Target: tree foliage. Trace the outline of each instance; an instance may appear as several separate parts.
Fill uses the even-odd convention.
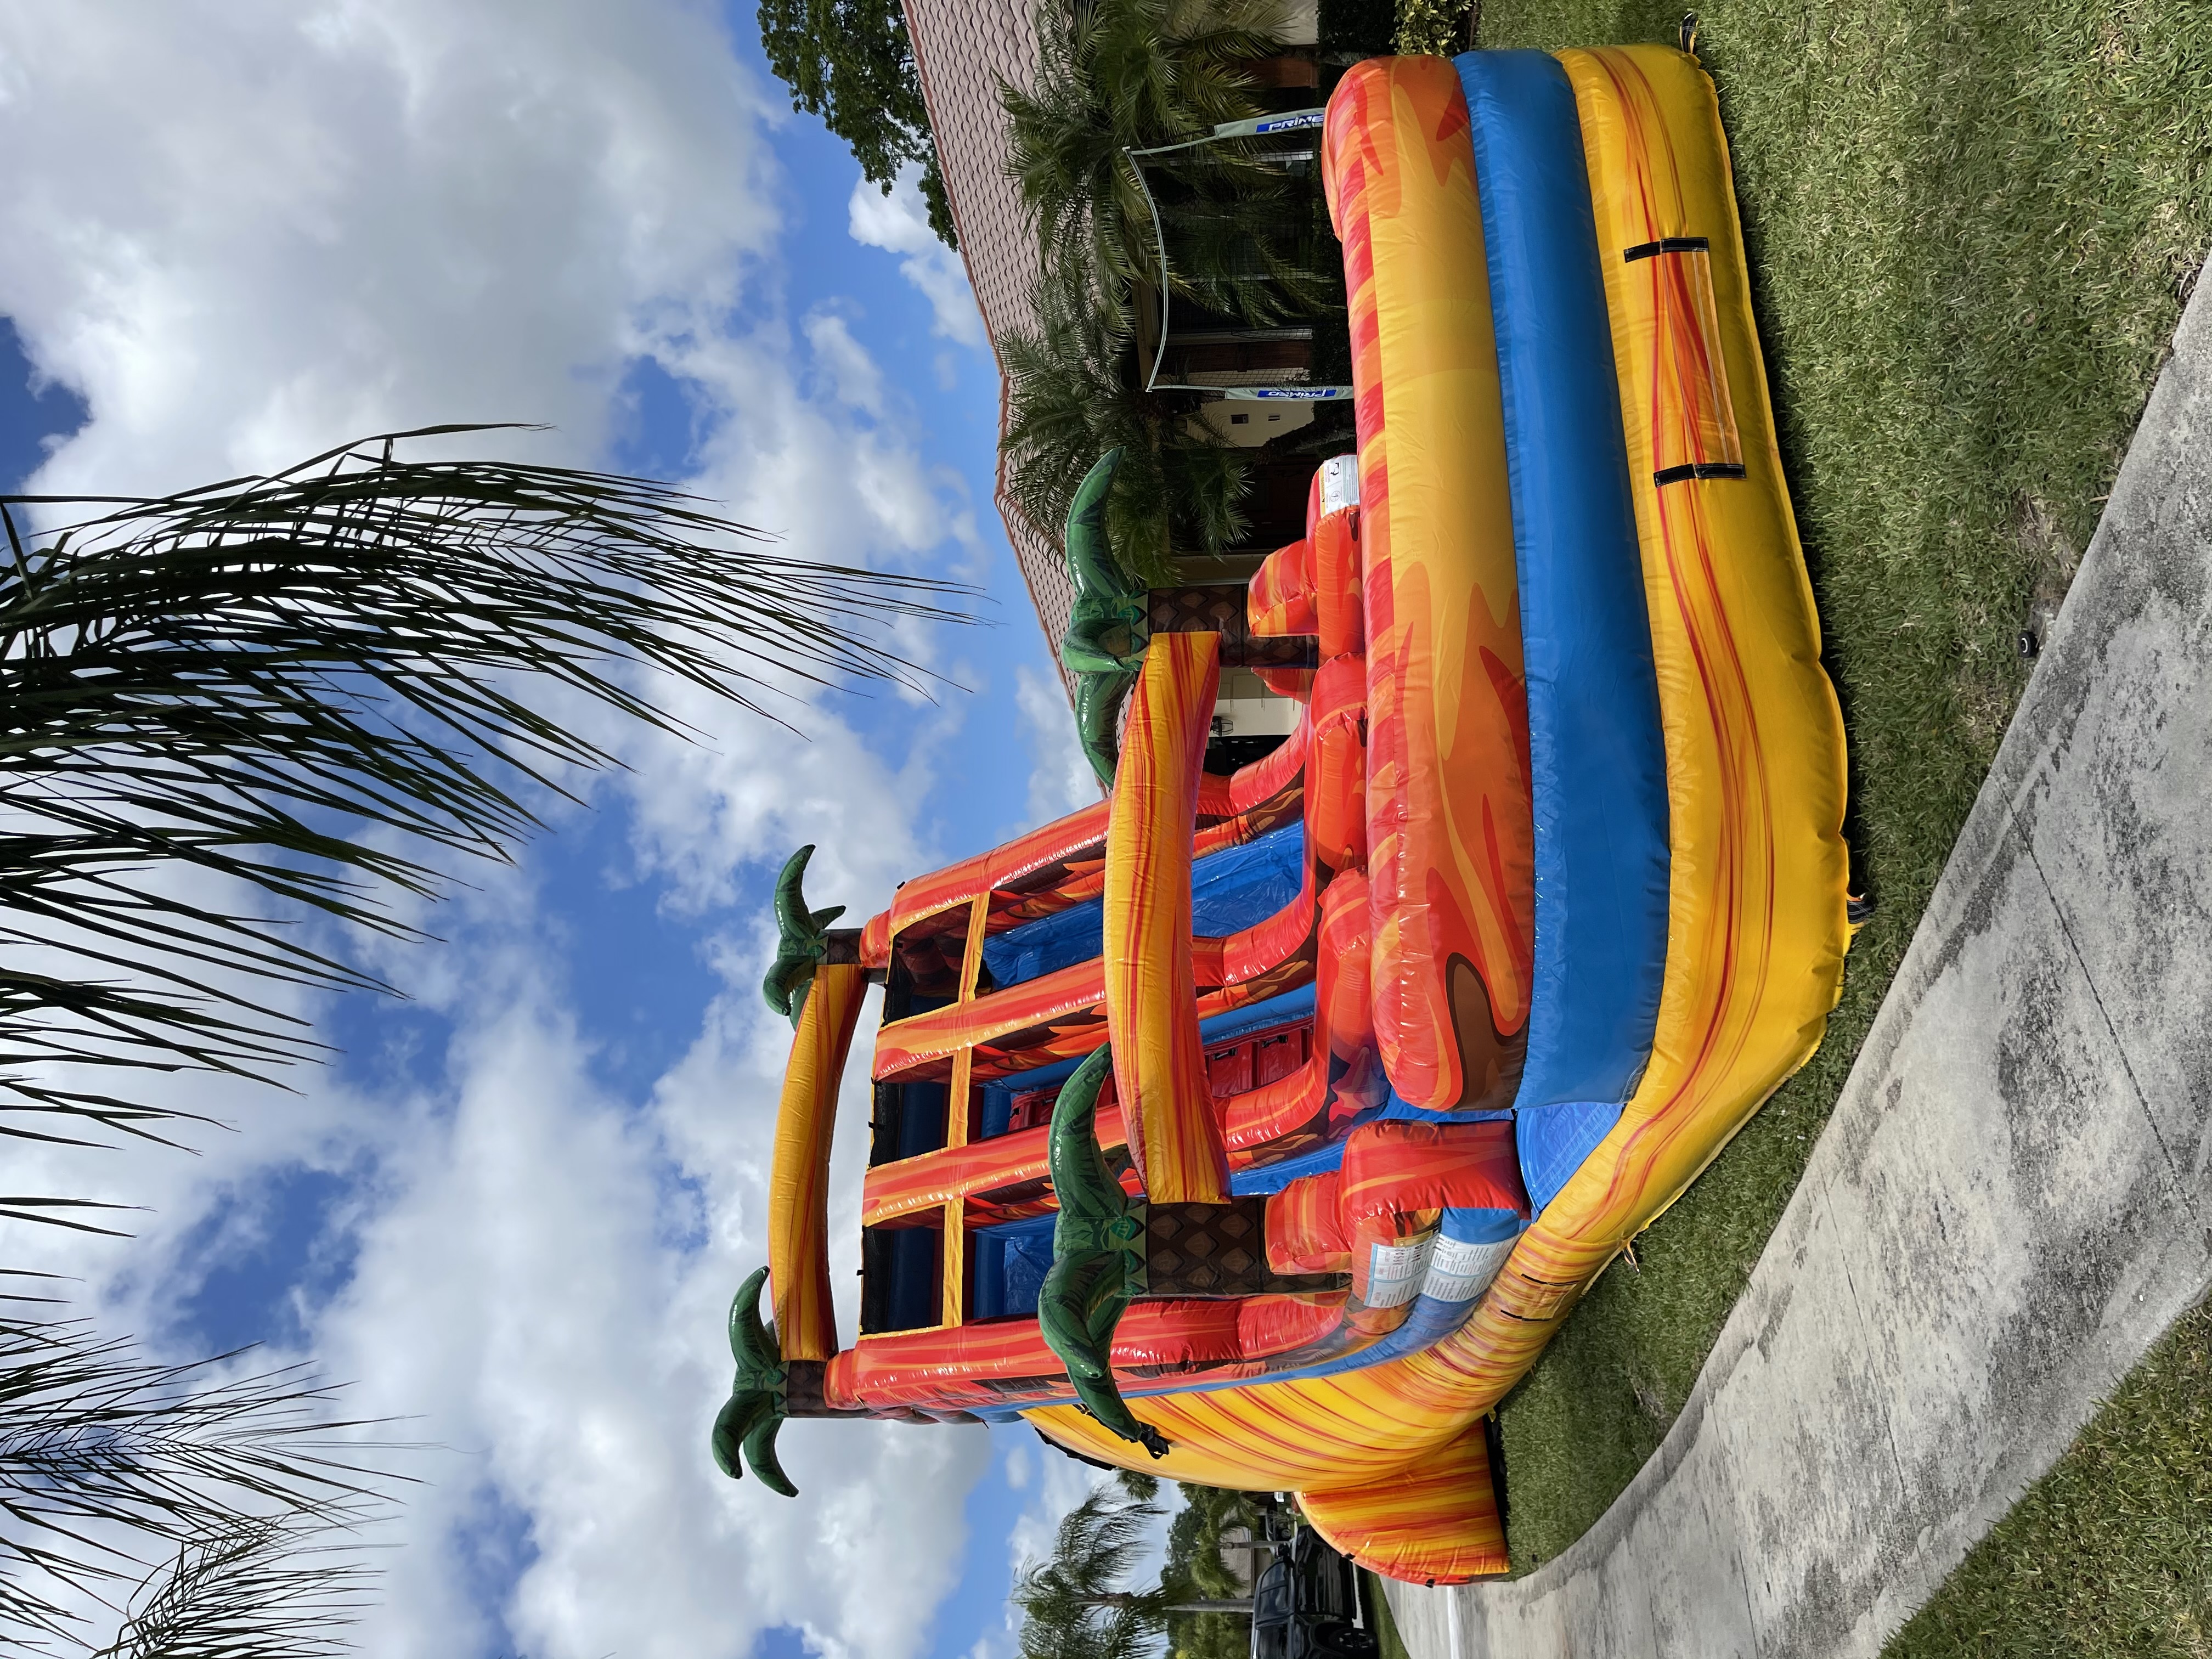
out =
[[[1007,491],[1021,514],[1048,540],[1057,540],[1079,484],[1097,457],[1119,446],[1125,453],[1107,502],[1107,532],[1115,556],[1137,577],[1155,586],[1174,581],[1173,550],[1179,541],[1213,550],[1233,544],[1245,531],[1241,503],[1248,485],[1249,456],[1194,433],[1185,399],[1145,394],[1127,374],[1128,341],[1065,275],[1040,289],[1037,330],[1009,333],[996,343],[1006,380],[1006,421],[1002,438]]]
[[[374,1581],[363,1532],[387,1515],[403,1480],[389,1468],[395,1446],[361,1437],[380,1425],[334,1417],[335,1393],[295,1366],[230,1376],[234,1354],[185,1366],[149,1362],[122,1343],[98,1340],[81,1321],[0,1315],[0,1647],[9,1652],[94,1653],[101,1659],[317,1659],[344,1650],[344,1633]],[[97,1627],[112,1618],[118,1634],[101,1643]]]
[[[909,162],[921,165],[921,187],[933,229],[948,246],[957,246],[957,237],[910,40],[899,0],[759,0],[758,21],[764,50],[772,70],[791,90],[793,109],[815,115],[849,145],[866,179],[889,193],[902,167]]]
[[[1280,0],[1047,0],[1039,10],[1039,61],[1030,88],[1001,89],[1008,119],[1008,171],[1034,223],[1040,264],[1034,329],[1010,331],[996,342],[1006,379],[1007,418],[1002,441],[1009,494],[1024,516],[1047,538],[1056,538],[1080,478],[1098,456],[1118,445],[1126,455],[1109,501],[1108,532],[1118,559],[1147,581],[1170,582],[1178,547],[1217,551],[1241,538],[1251,460],[1194,420],[1194,394],[1144,392],[1150,362],[1139,362],[1139,307],[1158,304],[1164,234],[1170,295],[1243,325],[1263,325],[1328,306],[1332,290],[1316,274],[1312,182],[1234,146],[1162,159],[1141,179],[1128,151],[1180,142],[1263,112],[1251,66],[1280,51]]]
[[[1261,1516],[1252,1493],[1179,1483],[1183,1505],[1170,1524],[1164,1580],[1178,1601],[1194,1597],[1226,1598],[1243,1595],[1246,1587],[1231,1574],[1221,1552],[1223,1533],[1241,1526],[1257,1534]],[[1248,1613],[1212,1611],[1171,1613],[1168,1622],[1169,1649],[1176,1659],[1247,1659],[1250,1650],[1250,1618]]]
[[[1050,1557],[1024,1564],[1009,1598],[1024,1619],[1018,1638],[1022,1659],[1147,1659],[1152,1641],[1164,1625],[1171,1597],[1163,1586],[1135,1587],[1126,1583],[1163,1511],[1151,1500],[1158,1484],[1143,1476],[1103,1480],[1060,1522]]]
[[[617,758],[553,711],[592,706],[681,734],[653,692],[672,678],[770,718],[792,687],[872,678],[923,689],[927,672],[880,641],[895,622],[951,618],[951,585],[780,557],[762,536],[665,485],[604,473],[520,464],[412,459],[402,442],[483,429],[447,426],[343,445],[289,470],[157,497],[0,497],[0,768],[11,807],[0,837],[0,1136],[84,1146],[118,1133],[163,1139],[179,1111],[137,1099],[133,1078],[196,1066],[253,1079],[315,1049],[302,1023],[255,1000],[267,983],[386,988],[298,927],[302,914],[401,938],[418,933],[388,902],[438,894],[445,854],[501,858],[538,825],[532,799]],[[324,1659],[340,1651],[374,1583],[362,1532],[387,1513],[397,1486],[361,1422],[333,1421],[331,1392],[295,1368],[234,1376],[234,1353],[188,1366],[156,1364],[72,1322],[14,1312],[52,1300],[23,1288],[46,1276],[2,1270],[18,1289],[0,1303],[0,1649],[122,1659]],[[82,1198],[0,1199],[0,1216],[89,1227]],[[31,535],[23,508],[82,517]]]
[[[441,890],[426,856],[457,853],[499,859],[536,826],[530,791],[562,789],[565,771],[617,764],[612,755],[546,711],[559,696],[679,731],[642,685],[657,673],[772,716],[786,684],[872,678],[920,686],[923,672],[880,643],[873,630],[898,618],[949,617],[945,584],[782,558],[761,537],[664,484],[568,468],[408,458],[402,440],[471,428],[434,428],[344,446],[287,471],[155,498],[0,497],[13,563],[0,572],[0,769],[11,808],[0,845],[0,1134],[88,1145],[106,1132],[160,1139],[173,1112],[108,1089],[56,1082],[56,1064],[116,1079],[192,1066],[253,1077],[315,1049],[299,1021],[256,1005],[255,982],[386,988],[284,918],[301,909],[395,937],[416,933],[384,901]],[[222,878],[264,904],[221,908],[155,876],[165,866]],[[95,514],[27,542],[13,509],[28,503]],[[60,1220],[70,1200],[13,1200],[15,1214]]]
[[[1047,265],[1073,262],[1109,328],[1127,331],[1132,284],[1155,278],[1156,247],[1143,185],[1127,151],[1196,138],[1218,124],[1261,113],[1249,65],[1279,50],[1280,0],[1047,0],[1038,12],[1039,57],[1031,89],[1002,88],[1008,120],[1008,171],[1033,219],[1041,254]],[[1218,196],[1268,195],[1278,182],[1264,168],[1245,166],[1223,176]],[[1191,274],[1170,272],[1170,280],[1189,283]]]

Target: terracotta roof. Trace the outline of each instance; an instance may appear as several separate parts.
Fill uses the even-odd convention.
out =
[[[991,338],[1031,325],[1038,265],[1034,236],[1014,187],[1004,174],[1006,145],[1000,89],[1002,82],[1026,89],[1030,83],[1036,57],[1034,9],[1030,0],[904,0],[907,20],[963,260]],[[1056,653],[1074,598],[1054,526],[1042,529],[1026,521],[1006,495],[1002,462],[995,498],[1039,618]],[[1005,380],[1001,374],[1001,421],[1005,420]]]

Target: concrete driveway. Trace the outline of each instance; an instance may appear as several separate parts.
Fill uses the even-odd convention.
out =
[[[1873,1655],[2068,1443],[2111,1387],[2212,1280],[2212,282],[2193,297],[2104,515],[1991,772],[1813,1160],[1679,1419],[1653,1460],[1587,1537],[1527,1580],[1447,1591],[1394,1587],[1390,1601],[1413,1659]]]

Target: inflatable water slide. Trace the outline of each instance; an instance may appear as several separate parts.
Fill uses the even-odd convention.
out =
[[[787,1416],[1014,1421],[1085,1458],[1219,1486],[1295,1491],[1310,1521],[1365,1567],[1410,1582],[1457,1582],[1507,1569],[1481,1424],[1599,1273],[1696,1176],[1820,1041],[1847,950],[1844,742],[1778,454],[1714,88],[1692,57],[1644,47],[1368,60],[1346,74],[1327,111],[1322,166],[1348,276],[1358,449],[1317,474],[1305,538],[1271,556],[1249,586],[1249,632],[1311,641],[1307,667],[1267,671],[1303,713],[1279,749],[1228,776],[1203,769],[1223,637],[1146,628],[1141,606],[1079,611],[1068,660],[1115,696],[1085,704],[1110,797],[1013,842],[911,881],[859,930],[806,908],[798,855],[777,891],[783,945],[767,992],[797,1026],[775,1132],[769,1260],[732,1310],[737,1383],[713,1436],[718,1462],[789,1492],[774,1439]],[[826,1182],[836,1091],[869,984],[884,986],[863,1205],[860,1328],[842,1339],[830,1308]],[[1079,580],[1113,569],[1098,522],[1109,456],[1078,498],[1067,550]]]

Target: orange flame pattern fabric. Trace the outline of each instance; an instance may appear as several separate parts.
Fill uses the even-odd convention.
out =
[[[1331,1170],[1297,1178],[1270,1200],[1267,1209],[1265,1249],[1271,1270],[1281,1273],[1349,1272],[1351,1257],[1340,1213],[1340,1174]]]
[[[1323,662],[1338,657],[1364,655],[1365,646],[1358,507],[1352,506],[1321,519],[1313,535],[1311,559],[1319,655]]]
[[[1323,173],[1346,265],[1356,388],[1368,674],[1368,860],[1376,921],[1374,969],[1377,1031],[1394,1086],[1411,1103],[1432,1109],[1510,1106],[1525,1047],[1533,952],[1534,860],[1525,689],[1498,373],[1467,112],[1456,71],[1440,58],[1371,58],[1349,70],[1331,100],[1323,142]]]
[[[939,1408],[1020,1404],[1024,1399],[1066,1399],[1070,1392],[1063,1364],[1048,1348],[1035,1318],[1025,1318],[869,1336],[831,1361],[825,1376],[825,1397],[834,1408],[875,1410],[888,1406],[924,1405]],[[1110,1357],[1119,1386],[1129,1390],[1158,1386],[1164,1375],[1234,1378],[1255,1372],[1268,1357],[1307,1344],[1336,1322],[1341,1294],[1267,1293],[1242,1298],[1142,1300],[1131,1304],[1115,1334]]]
[[[1266,558],[1249,585],[1247,607],[1249,630],[1255,635],[1273,636],[1310,635],[1317,631],[1311,555],[1308,544],[1304,540],[1285,546]]]
[[[1319,1140],[1329,1121],[1346,1120],[1363,1109],[1381,1104],[1389,1091],[1375,1044],[1368,966],[1370,921],[1364,880],[1355,873],[1334,881],[1322,894],[1312,1053],[1304,1066],[1285,1077],[1222,1102],[1224,1142],[1232,1154],[1267,1148],[1271,1162]]]

